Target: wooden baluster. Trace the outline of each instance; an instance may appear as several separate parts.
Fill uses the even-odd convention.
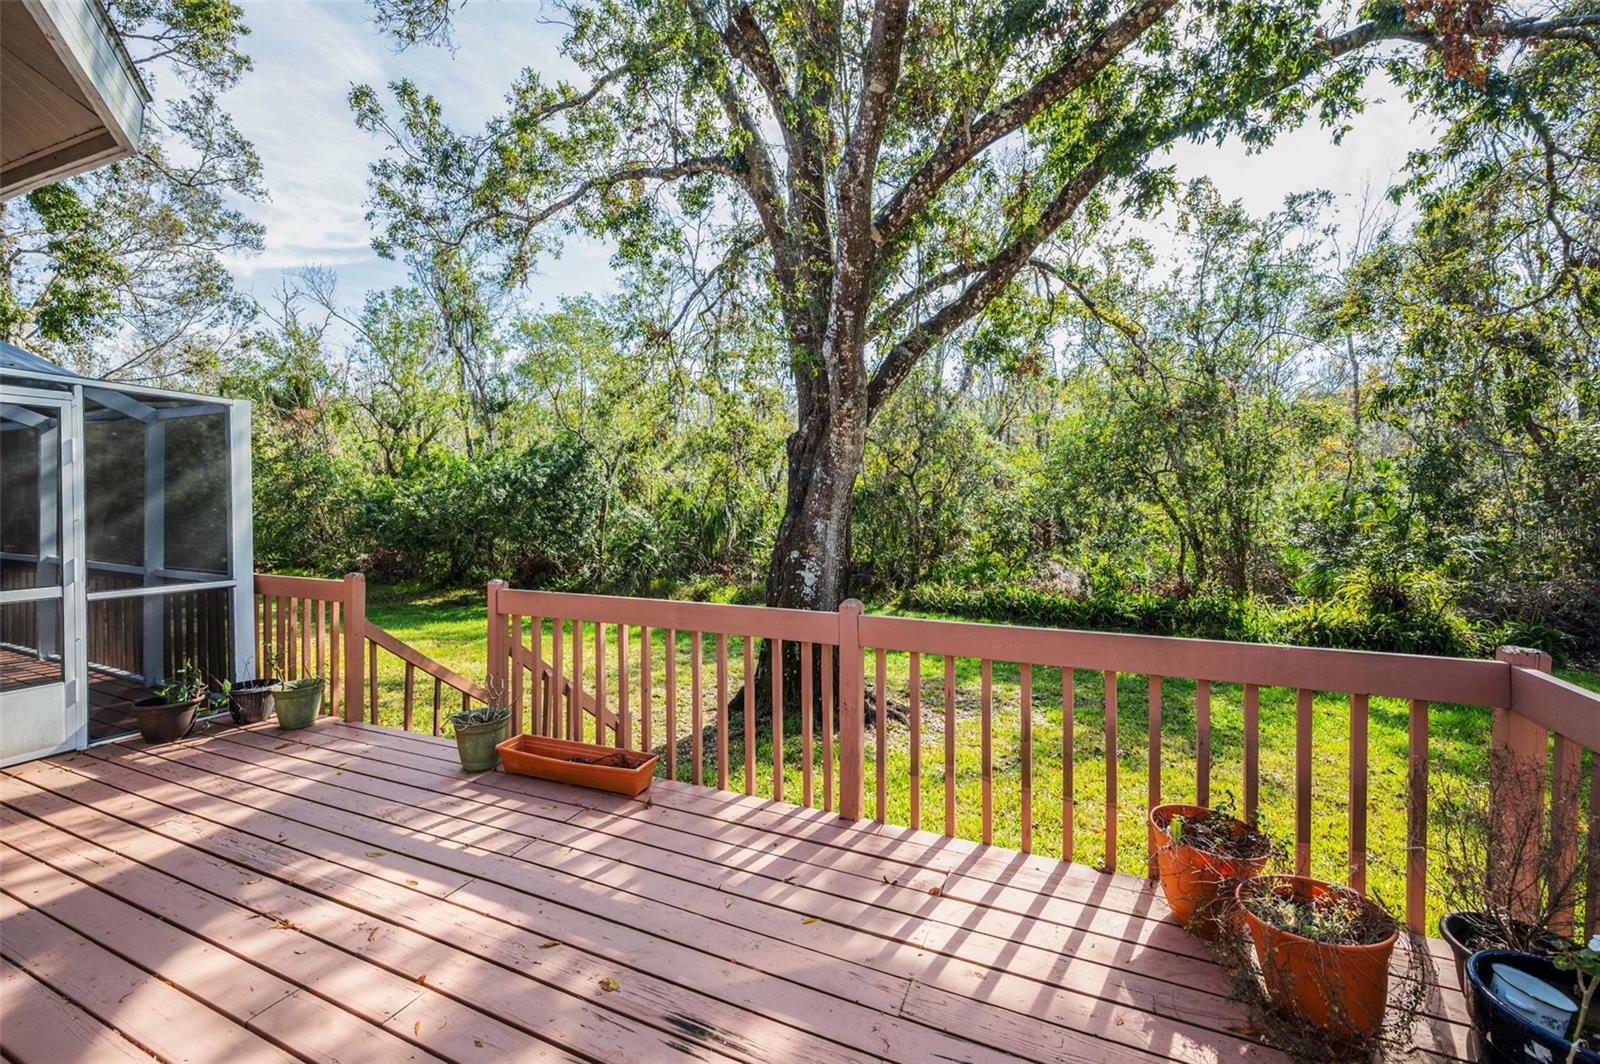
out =
[[[1021,851],[1031,854],[1033,849],[1032,834],[1032,683],[1031,664],[1021,662],[1019,680],[1020,749],[1020,805]]]
[[[1253,684],[1246,684],[1243,689],[1242,700],[1243,734],[1244,812],[1246,821],[1253,822],[1258,809],[1259,787],[1259,688]]]
[[[1295,866],[1297,875],[1309,877],[1311,863],[1312,733],[1313,691],[1302,688],[1297,690],[1296,711],[1296,800],[1295,804],[1296,820]]]
[[[785,768],[784,745],[783,657],[782,640],[774,637],[770,641],[772,686],[771,699],[772,743],[773,762],[772,767],[772,793],[774,801],[784,801]]]
[[[596,621],[594,627],[594,741],[595,745],[605,745],[604,724],[606,713],[606,681],[605,622]]]
[[[955,693],[956,685],[955,660],[953,656],[945,655],[944,660],[944,761],[945,836],[956,835],[956,730]]]
[[[341,649],[345,640],[343,608],[341,601],[334,601],[330,608],[330,633],[329,656],[331,705],[335,716],[343,718],[343,697],[342,656]]]
[[[379,681],[377,664],[378,660],[378,649],[377,644],[369,641],[368,646],[369,659],[368,663],[370,722],[375,725],[379,723]]]
[[[524,732],[524,689],[523,670],[521,658],[522,642],[522,615],[512,614],[510,629],[511,639],[508,651],[508,667],[511,686],[510,696],[512,714],[511,719],[511,733],[518,736]],[[506,692],[500,692],[499,697],[503,699]]]
[[[715,710],[717,739],[718,789],[726,792],[729,788],[729,723],[728,718],[727,641],[726,633],[718,632],[715,637],[716,647],[716,706]]]
[[[1556,732],[1552,754],[1553,763],[1550,814],[1550,837],[1554,851],[1548,877],[1549,890],[1557,890],[1566,884],[1561,897],[1552,898],[1551,930],[1564,937],[1570,937],[1573,929],[1577,886],[1576,882],[1579,790],[1581,782],[1582,748],[1565,736]]]
[[[909,750],[910,758],[909,781],[909,823],[914,830],[921,830],[922,763],[921,716],[921,653],[913,651],[909,656],[908,708],[909,718]]]
[[[1349,824],[1348,884],[1352,889],[1362,893],[1366,893],[1367,871],[1368,765],[1369,697],[1366,693],[1351,693],[1350,698]]]
[[[640,629],[640,748],[645,751],[652,750],[652,720],[653,670],[652,637],[650,626],[642,625]]]
[[[531,662],[529,668],[527,703],[528,707],[528,731],[543,736],[550,735],[547,711],[547,688],[544,674],[543,631],[544,618],[535,615],[530,622],[530,640]]]
[[[1118,704],[1117,675],[1116,671],[1106,670],[1104,674],[1104,706],[1106,773],[1106,828],[1104,865],[1107,870],[1115,872],[1117,867],[1118,770],[1117,749],[1117,728]]]
[[[301,599],[301,627],[300,631],[301,647],[300,661],[303,675],[311,674],[314,659],[311,644],[314,633],[312,618],[312,599]]]
[[[404,683],[403,718],[403,730],[408,732],[412,731],[414,708],[414,678],[415,668],[411,661],[405,662]]]
[[[565,621],[560,618],[552,618],[552,651],[550,661],[550,676],[546,690],[547,704],[547,714],[550,724],[550,735],[557,738],[566,738],[568,734],[563,725],[562,693],[564,686],[563,672]]]
[[[992,661],[984,657],[981,662],[981,737],[980,741],[981,769],[982,840],[985,845],[991,845],[993,840],[992,717]]]
[[[693,781],[696,786],[704,786],[703,758],[704,714],[702,680],[703,634],[697,629],[691,633],[691,753]]]
[[[1148,715],[1147,719],[1148,753],[1146,822],[1147,826],[1147,861],[1149,878],[1157,878],[1158,872],[1156,853],[1157,842],[1153,826],[1149,820],[1149,811],[1162,803],[1161,771],[1161,743],[1163,678],[1158,675],[1148,675]]]
[[[315,607],[316,633],[315,637],[316,647],[316,675],[324,677],[328,676],[325,669],[324,645],[327,635],[326,601],[316,600]]]
[[[875,820],[880,823],[886,822],[886,724],[887,712],[886,657],[884,649],[878,648],[875,655],[875,686],[874,693],[876,706],[875,725]]]
[[[574,618],[571,636],[572,652],[572,671],[568,710],[568,734],[571,739],[580,742],[584,740],[583,722],[583,650],[584,634],[583,621]]]
[[[677,690],[676,669],[677,647],[677,630],[668,629],[666,635],[666,644],[664,648],[665,662],[665,743],[667,754],[668,779],[677,779],[676,738],[676,716]]]
[[[297,599],[291,597],[287,599],[288,605],[284,645],[288,663],[288,672],[287,679],[298,679],[301,675],[297,670],[298,660],[296,650],[298,641],[296,627],[298,611]]]
[[[632,727],[630,717],[629,648],[629,626],[625,623],[619,623],[616,632],[617,644],[618,722],[616,734],[617,747],[630,750],[632,739]]]
[[[461,711],[464,712],[468,711],[470,707],[470,694],[466,691],[461,691]]]
[[[1203,679],[1196,681],[1196,804],[1207,808],[1210,804],[1211,744],[1211,682]]]
[[[435,676],[434,681],[433,697],[432,734],[437,737],[441,735],[442,681]]]
[[[755,759],[757,738],[755,720],[756,684],[757,677],[754,666],[754,637],[747,634],[743,640],[743,734],[745,761],[745,795],[755,795]]]
[[[801,704],[802,708],[801,725],[802,753],[802,804],[808,808],[813,806],[813,712],[812,644],[804,641],[801,645]]]
[[[1406,920],[1413,931],[1424,932],[1426,919],[1428,747],[1429,735],[1429,703],[1425,700],[1412,700],[1410,704],[1408,738]]]
[[[832,812],[834,806],[834,724],[835,720],[833,663],[834,649],[833,644],[821,644],[821,651],[821,726],[822,769],[823,787],[823,810]]]
[[[1061,680],[1062,702],[1062,805],[1061,812],[1063,845],[1062,860],[1069,862],[1074,861],[1075,847],[1075,801],[1074,778],[1075,742],[1075,670],[1070,667],[1063,667]]]

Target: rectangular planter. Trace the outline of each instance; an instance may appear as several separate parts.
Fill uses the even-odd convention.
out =
[[[521,734],[497,744],[502,767],[509,772],[635,797],[649,787],[658,756],[654,754],[530,735]]]

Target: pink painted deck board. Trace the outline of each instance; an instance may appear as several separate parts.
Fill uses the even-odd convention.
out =
[[[593,1059],[1153,1060],[1279,1059],[1249,1039],[1222,977],[1196,944],[1169,922],[1157,893],[1142,879],[891,825],[844,821],[824,811],[656,780],[645,802],[499,773],[465,778],[444,740],[329,720],[291,736],[266,727],[233,730],[155,749],[133,742],[0,771],[0,853],[22,855],[0,901],[53,930],[62,918],[117,937],[146,964],[180,988],[201,969],[193,959],[168,974],[150,935],[165,935],[197,957],[274,979],[249,1022],[305,1057],[316,1048],[295,1043],[329,1007],[340,1031],[452,1060],[582,1056]],[[6,951],[32,996],[67,1009],[63,1037],[141,1041],[123,1018],[97,1014],[91,987],[52,984],[39,959],[62,947],[38,934],[13,941],[8,917]],[[1466,1053],[1459,992],[1440,991],[1421,1044],[1446,1058]],[[36,881],[80,890],[38,903],[55,913],[20,908],[12,894]],[[233,1018],[205,1009],[217,1037],[254,1035]],[[262,915],[279,914],[294,930],[274,928]],[[303,959],[274,938],[307,946]]]

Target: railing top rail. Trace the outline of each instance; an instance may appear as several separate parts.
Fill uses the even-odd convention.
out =
[[[987,658],[1001,661],[1202,679],[1206,680],[1492,706],[1507,706],[1511,691],[1507,665],[1497,661],[1169,637],[864,615],[859,628],[862,645],[905,651]]]
[[[345,585],[344,580],[259,574],[254,578],[254,592],[258,594],[332,600],[343,598]]]
[[[501,588],[497,595],[501,613],[528,616],[556,617],[569,620],[629,624],[692,631],[715,631],[728,634],[802,642],[836,643],[838,638],[838,614],[829,612],[635,598],[630,597],[546,592]]]
[[[1512,666],[1510,670],[1511,696],[1510,706],[1520,715],[1528,718],[1540,727],[1557,733],[1589,749],[1600,751],[1600,695],[1574,684],[1536,669]]]

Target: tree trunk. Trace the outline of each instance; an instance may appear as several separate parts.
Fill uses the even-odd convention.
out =
[[[863,411],[819,411],[788,438],[788,482],[786,504],[769,563],[766,600],[768,606],[817,610],[835,610],[844,597],[844,579],[849,563],[849,530],[855,481],[862,467],[866,425]]]

